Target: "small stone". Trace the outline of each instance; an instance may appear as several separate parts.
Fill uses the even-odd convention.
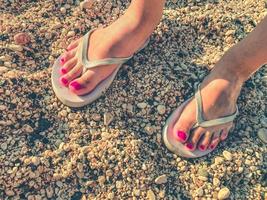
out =
[[[8,145],[7,144],[6,142],[5,142],[1,144],[0,147],[1,149],[5,151],[6,150]]]
[[[100,121],[101,119],[101,115],[96,113],[92,114],[92,119],[95,121]]]
[[[108,126],[113,120],[113,115],[110,113],[105,113],[104,116],[104,125]]]
[[[267,143],[267,129],[263,128],[262,128],[258,130],[257,134],[260,139],[265,143]]]
[[[19,52],[23,51],[23,47],[20,45],[12,44],[7,46],[9,47],[8,48],[14,51],[18,51]]]
[[[204,193],[203,189],[202,188],[198,188],[195,192],[195,195],[199,197],[202,197]]]
[[[7,196],[14,196],[15,194],[13,190],[6,190],[5,192]]]
[[[24,45],[30,42],[30,36],[28,34],[24,33],[19,33],[15,35],[14,38],[15,44],[20,45]]]
[[[232,159],[232,153],[231,153],[228,151],[224,150],[223,153],[223,155],[226,160],[231,161]]]
[[[31,161],[34,165],[38,166],[40,163],[40,158],[38,157],[32,157]]]
[[[3,66],[0,66],[0,75],[1,75],[8,71],[8,68]]]
[[[214,164],[217,165],[218,165],[224,162],[224,159],[221,157],[217,156],[216,158],[215,156],[215,160]]]
[[[243,167],[239,167],[238,169],[238,173],[242,173],[244,170],[244,168]]]
[[[230,195],[230,190],[226,187],[225,187],[221,189],[220,190],[218,193],[218,199],[220,200],[227,199]]]
[[[220,185],[220,180],[217,178],[213,178],[213,185],[217,187],[218,186]]]
[[[225,34],[225,36],[229,36],[234,34],[235,32],[235,30],[228,30]]]
[[[148,190],[147,193],[147,199],[150,200],[156,200],[156,197],[153,191],[152,190]]]
[[[197,173],[199,176],[208,177],[209,174],[208,173],[207,169],[202,167],[203,168],[199,168]]]
[[[80,8],[83,9],[89,9],[93,6],[94,0],[86,0],[80,3]]]
[[[23,126],[23,130],[24,129],[26,133],[32,133],[33,131],[33,129],[30,125],[26,124]]]
[[[0,105],[0,111],[4,111],[7,110],[7,106],[3,105]]]
[[[65,7],[61,7],[60,10],[61,13],[64,14],[66,13],[66,8]]]
[[[104,184],[106,180],[105,176],[99,176],[98,179],[99,184],[103,185]]]
[[[143,109],[147,107],[147,103],[143,102],[139,103],[137,105],[138,108]]]
[[[149,124],[147,126],[146,124],[145,131],[148,135],[152,135],[154,132],[154,127]]]
[[[157,108],[158,113],[162,115],[165,114],[166,110],[166,107],[163,105],[158,105]]]
[[[71,37],[75,36],[75,31],[70,31],[67,33],[67,37]]]
[[[52,198],[54,193],[53,187],[50,186],[46,188],[46,194],[48,198]]]
[[[109,194],[108,192],[108,199],[114,199],[115,195],[114,196],[114,192],[110,192]]]
[[[155,181],[156,184],[163,184],[167,182],[167,175],[163,174],[165,175],[162,175],[156,178]]]
[[[123,188],[123,182],[121,181],[116,181],[116,188],[119,189]]]

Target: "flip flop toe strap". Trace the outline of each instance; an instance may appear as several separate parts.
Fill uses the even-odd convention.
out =
[[[96,60],[89,61],[88,58],[87,54],[89,45],[89,38],[92,33],[95,30],[91,30],[86,34],[84,35],[80,44],[79,45],[78,49],[79,61],[82,63],[83,67],[83,73],[85,73],[88,69],[93,68],[99,66],[109,65],[116,64],[122,64],[126,62],[130,59],[132,58],[132,56],[128,57],[118,58],[108,58]]]
[[[238,114],[238,108],[236,105],[236,112],[231,115],[216,119],[211,120],[207,120],[207,121],[203,119],[203,117],[202,112],[203,114],[202,99],[200,89],[200,85],[198,85],[197,91],[195,95],[197,112],[196,117],[196,123],[193,127],[193,128],[200,127],[205,127],[203,128],[210,127],[225,124],[233,121]]]

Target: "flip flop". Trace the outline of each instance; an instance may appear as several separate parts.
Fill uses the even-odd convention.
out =
[[[114,72],[105,79],[98,84],[94,89],[94,90],[87,94],[82,96],[77,95],[70,91],[68,87],[62,86],[59,80],[61,76],[60,70],[61,66],[60,61],[60,57],[56,60],[52,68],[52,72],[51,76],[52,86],[55,93],[59,100],[64,104],[70,107],[81,107],[91,103],[100,97],[110,86],[118,72],[121,66],[126,62],[133,57],[133,55],[129,57],[117,58],[108,58],[97,60],[88,60],[87,52],[89,45],[89,38],[91,34],[95,29],[90,31],[84,35],[82,40],[78,46],[78,62],[82,63],[83,67],[83,74],[89,69],[100,66],[107,65],[117,64],[119,65]],[[148,39],[143,46],[138,50],[138,52],[145,48],[149,42]]]
[[[178,107],[170,116],[167,120],[163,130],[163,140],[167,148],[174,153],[182,157],[191,158],[195,158],[204,156],[213,151],[213,150],[209,149],[205,151],[201,151],[197,149],[194,151],[190,151],[186,148],[184,144],[177,140],[174,134],[173,133],[173,127],[175,123],[179,118],[183,110],[187,104],[191,101],[192,97],[191,98]],[[197,109],[196,118],[196,122],[192,128],[193,129],[200,127],[206,128],[209,127],[216,126],[228,123],[233,121],[238,114],[238,108],[236,105],[236,112],[231,115],[216,119],[206,121],[203,119],[203,115],[202,100],[200,89],[200,85],[199,84],[197,90],[195,94],[196,104],[196,111]]]

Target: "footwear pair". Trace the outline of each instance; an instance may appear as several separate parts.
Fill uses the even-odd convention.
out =
[[[126,62],[134,56],[119,58],[109,58],[97,60],[89,60],[87,56],[88,49],[89,45],[89,38],[91,34],[94,30],[87,32],[82,39],[78,46],[78,60],[83,66],[83,74],[89,69],[101,66],[107,65],[118,64],[118,66],[114,72],[96,86],[93,91],[85,95],[81,96],[75,94],[70,91],[68,87],[63,87],[59,80],[61,76],[60,70],[61,66],[60,61],[60,57],[56,60],[52,68],[52,73],[51,77],[53,89],[56,95],[60,100],[64,104],[71,107],[81,107],[87,105],[91,103],[100,97],[110,86],[118,72],[121,66]],[[175,110],[168,119],[165,126],[163,130],[163,140],[167,148],[174,153],[180,156],[190,158],[195,158],[203,156],[209,153],[214,150],[209,149],[205,151],[201,151],[197,150],[193,151],[186,149],[185,145],[177,140],[172,130],[175,123],[178,119],[182,113],[183,109],[189,102],[193,98],[191,98]],[[229,122],[232,122],[238,113],[238,107],[235,113],[229,116],[212,120],[206,121],[203,118],[202,99],[199,86],[195,95],[197,110],[196,123],[192,129],[199,127],[203,127],[205,128],[225,124]],[[147,40],[143,46],[138,50],[138,52],[147,46],[149,40]]]

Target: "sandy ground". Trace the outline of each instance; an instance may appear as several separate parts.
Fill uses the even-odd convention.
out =
[[[266,112],[267,78],[265,66],[259,71],[244,85],[238,104],[241,112],[236,121],[236,125],[229,138],[212,153],[204,158],[194,159],[184,159],[170,153],[162,143],[161,132],[166,119],[173,110],[193,94],[195,85],[201,81],[213,65],[227,49],[246,36],[266,14],[266,3],[262,0],[173,0],[167,2],[162,20],[152,36],[149,46],[125,65],[106,94],[94,103],[81,109],[72,109],[65,106],[54,96],[50,80],[51,67],[55,59],[63,52],[66,45],[92,28],[109,24],[122,14],[130,2],[119,0],[105,0],[97,2],[89,9],[82,11],[77,1],[50,0],[34,1],[0,0],[0,199],[84,199],[180,199],[216,199],[229,197],[229,199],[267,199],[266,192],[266,144],[257,137],[257,133],[266,134],[267,122]],[[14,37],[19,33],[26,33],[30,42],[24,45],[16,45]]]

